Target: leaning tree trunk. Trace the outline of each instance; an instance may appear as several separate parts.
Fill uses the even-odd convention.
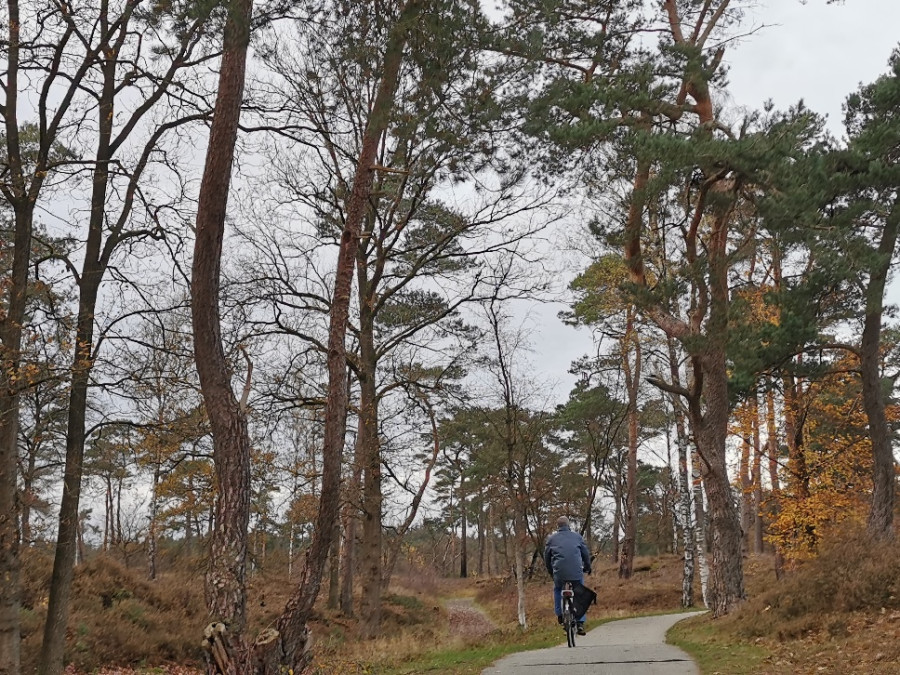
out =
[[[206,601],[208,613],[213,620],[204,636],[208,654],[208,672],[234,675],[250,672],[250,654],[244,635],[246,624],[246,564],[250,501],[250,442],[245,413],[234,394],[222,343],[219,301],[221,255],[229,189],[243,95],[253,0],[233,0],[228,7],[216,102],[199,196],[192,272],[191,303],[195,359],[206,410],[212,433],[217,490],[206,582]]]
[[[415,495],[414,495],[406,518],[396,529],[391,541],[388,545],[389,551],[382,575],[382,588],[388,588],[401,548],[400,544],[416,520],[422,502],[431,479],[432,472],[437,462],[441,448],[437,419],[432,406],[426,396],[422,402],[430,421],[432,441],[432,454],[424,468],[424,475]],[[465,557],[465,538],[462,548]],[[465,520],[462,528],[465,533]],[[465,510],[462,517],[465,518]]]
[[[308,550],[299,587],[288,602],[274,630],[267,631],[257,639],[257,672],[272,675],[290,670],[301,672],[310,662],[308,622],[319,590],[331,543],[333,524],[340,514],[340,484],[342,452],[345,440],[348,400],[346,339],[354,265],[363,222],[371,194],[379,140],[388,128],[408,34],[421,10],[421,0],[408,0],[390,34],[385,54],[382,76],[367,124],[348,201],[338,254],[332,299],[327,350],[328,383],[324,423],[321,495],[312,542]]]

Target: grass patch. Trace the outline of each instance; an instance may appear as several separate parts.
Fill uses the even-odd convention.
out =
[[[391,594],[384,597],[383,601],[397,606],[412,610],[418,610],[423,608],[424,606],[422,602],[419,598],[413,596],[396,594]]]
[[[439,673],[449,675],[468,675],[477,674],[502,657],[515,652],[545,648],[560,644],[561,636],[558,628],[545,626],[522,633],[517,631],[512,633],[500,634],[481,644],[450,647],[423,654],[408,662],[387,666],[373,666],[369,672],[379,675],[416,675],[420,673]]]
[[[734,636],[723,632],[720,627],[708,614],[680,621],[667,632],[667,642],[679,647],[693,657],[704,675],[713,675],[718,673],[732,675],[747,675],[757,673],[769,655],[768,651],[758,645],[741,641]]]
[[[494,633],[486,639],[476,642],[467,642],[450,646],[444,645],[430,651],[425,651],[399,662],[366,664],[356,672],[374,675],[415,675],[433,673],[444,675],[478,675],[485,669],[503,657],[514,653],[558,646],[564,643],[564,636],[555,621],[551,624],[545,623],[533,626],[525,633],[516,628],[509,628]],[[587,631],[615,618],[606,617],[587,621]]]

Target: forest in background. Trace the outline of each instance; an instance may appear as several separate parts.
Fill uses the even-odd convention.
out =
[[[744,553],[772,551],[778,576],[815,555],[834,527],[852,525],[877,540],[894,538],[897,333],[886,297],[900,224],[900,52],[889,59],[882,77],[846,95],[845,139],[829,135],[822,117],[802,105],[740,113],[726,108],[728,46],[741,29],[746,6],[738,0],[509,0],[491,14],[464,0],[338,1],[105,0],[96,6],[8,0],[2,10],[6,22],[0,161],[3,290],[0,362],[0,595],[0,673],[20,672],[22,611],[21,564],[27,548],[52,547],[54,555],[39,673],[60,673],[64,667],[74,568],[100,549],[158,576],[162,550],[204,551],[209,672],[275,672],[309,663],[308,624],[317,597],[359,620],[361,636],[380,635],[384,592],[400,560],[456,574],[515,578],[518,622],[528,628],[526,580],[540,569],[541,546],[557,514],[569,513],[597,555],[610,556],[628,580],[638,554],[672,552],[684,556],[682,603],[725,616],[745,602]],[[559,290],[560,229],[587,263],[571,284],[566,322],[592,330],[597,350],[571,364],[579,381],[562,405],[550,405],[545,383],[535,379],[519,308]],[[247,633],[247,579],[275,556],[297,583],[276,623],[258,635]]]

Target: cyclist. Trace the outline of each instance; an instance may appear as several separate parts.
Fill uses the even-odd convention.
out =
[[[561,593],[567,581],[574,584],[583,584],[583,573],[591,574],[591,561],[588,549],[581,535],[570,530],[569,519],[565,516],[560,516],[557,521],[557,531],[549,536],[546,543],[544,553],[544,561],[548,572],[554,579],[554,603],[555,611],[559,624],[563,623],[561,600]],[[586,616],[578,617],[577,635],[585,635],[584,624]]]

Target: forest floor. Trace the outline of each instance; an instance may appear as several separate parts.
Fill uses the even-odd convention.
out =
[[[445,607],[447,612],[448,632],[452,638],[460,638],[465,640],[480,639],[485,637],[496,630],[496,625],[480,607],[476,606],[474,600],[470,598],[452,598],[446,602]]]
[[[745,578],[749,601],[737,612],[714,621],[708,615],[684,620],[671,631],[669,638],[696,658],[704,675],[811,674],[886,675],[900,671],[900,545],[876,547],[848,540],[776,581],[772,555],[745,557]],[[317,611],[313,627],[316,675],[411,675],[415,673],[474,674],[508,653],[557,644],[560,638],[552,608],[551,585],[542,575],[526,585],[527,632],[518,628],[515,584],[509,579],[490,578],[446,579],[426,569],[400,571],[384,598],[383,638],[359,640],[355,621],[325,607]],[[98,556],[77,569],[67,647],[68,675],[110,675],[141,674],[194,675],[200,665],[197,635],[205,622],[202,593],[202,561],[195,560],[173,563],[157,582],[146,582],[142,569]],[[615,563],[595,561],[595,573],[586,583],[598,592],[598,605],[590,610],[588,625],[630,616],[681,610],[681,559],[675,556],[639,557],[631,580],[619,580]],[[33,673],[46,603],[46,586],[52,560],[32,550],[24,567],[23,673]],[[283,606],[291,585],[285,576],[269,571],[252,576],[249,605],[252,631],[269,624]]]

